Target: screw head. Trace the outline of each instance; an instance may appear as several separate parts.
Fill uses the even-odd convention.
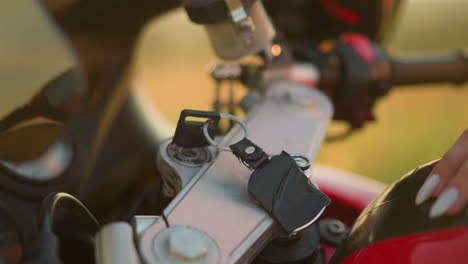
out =
[[[199,259],[205,257],[208,253],[208,246],[205,239],[195,230],[189,229],[180,229],[175,231],[170,235],[169,240],[169,249],[170,253],[177,257],[182,258],[186,260],[194,260]]]
[[[256,150],[257,149],[253,146],[249,146],[245,148],[244,152],[247,154],[253,154]]]

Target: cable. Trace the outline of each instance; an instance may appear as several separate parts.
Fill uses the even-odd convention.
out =
[[[99,230],[99,224],[95,217],[91,213],[78,199],[66,193],[53,193],[46,196],[42,202],[39,214],[39,229],[35,256],[37,263],[57,264],[61,263],[59,256],[59,241],[53,229],[54,225],[54,218],[58,208],[65,207],[73,212],[74,218],[75,220],[77,216],[89,230],[93,234]]]
[[[67,207],[70,209],[73,209],[73,212],[76,216],[81,217],[85,216],[85,220],[94,228],[92,231],[94,233],[98,231],[100,227],[99,223],[89,210],[75,197],[66,193],[61,192],[57,193],[53,193],[48,195],[42,202],[39,219],[40,222],[39,226],[39,230],[45,232],[52,232],[52,228],[54,225],[54,218],[56,209],[62,206]]]
[[[129,222],[130,222],[131,218],[135,215],[142,204],[143,204],[150,194],[152,194],[156,197],[159,197],[161,193],[162,188],[162,184],[153,184],[144,191],[132,205],[124,218],[124,221]]]

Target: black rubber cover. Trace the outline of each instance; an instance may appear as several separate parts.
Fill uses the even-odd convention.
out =
[[[312,224],[311,226],[300,232],[295,238],[277,238],[265,247],[252,263],[253,264],[324,264],[324,253],[320,243],[320,238],[317,226]]]
[[[410,234],[464,226],[468,226],[468,217],[464,212],[458,215],[452,216],[445,216],[434,219],[429,218],[429,210],[435,199],[431,199],[419,206],[415,206],[415,198],[418,191],[437,162],[435,162],[416,169],[405,176],[400,180],[390,186],[370,205],[366,209],[355,222],[348,236],[331,260],[329,264],[334,264],[339,263],[356,251],[367,246],[386,239],[394,238]]]
[[[184,6],[191,21],[195,23],[202,24],[213,24],[221,22],[228,19],[230,17],[230,13],[228,8],[224,0],[187,0]],[[241,0],[246,8],[250,7],[256,0]]]
[[[274,156],[269,163],[260,169],[254,171],[251,176],[249,181],[248,188],[249,193],[259,201],[264,209],[270,213],[280,224],[286,232],[291,233],[303,226],[318,216],[330,202],[330,199],[313,185],[298,166],[292,157],[286,154],[283,154],[278,156]]]
[[[234,155],[239,158],[252,169],[256,170],[257,169],[265,165],[269,160],[269,155],[263,151],[264,150],[246,138],[244,138],[235,144],[230,145]],[[250,147],[255,149],[252,153],[246,153],[246,149]]]

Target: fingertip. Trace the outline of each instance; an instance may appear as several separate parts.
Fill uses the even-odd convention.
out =
[[[432,218],[436,218],[441,216],[445,214],[450,210],[448,209],[452,209],[454,205],[457,201],[459,197],[459,192],[457,188],[455,187],[451,187],[447,189],[438,197],[438,198],[432,206],[429,213],[429,217]]]
[[[464,211],[465,211],[466,208],[468,203],[468,198],[466,194],[458,187],[454,187],[457,188],[459,191],[459,196],[453,205],[448,209],[446,214],[449,215],[456,215]]]
[[[462,211],[462,208],[458,208],[453,206],[447,210],[446,215],[452,216],[456,215]]]
[[[426,200],[432,196],[435,189],[438,185],[440,181],[440,176],[437,174],[431,174],[420,188],[415,198],[415,205],[419,205],[426,201]]]

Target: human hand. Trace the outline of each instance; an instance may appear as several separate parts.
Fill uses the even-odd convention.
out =
[[[445,214],[448,215],[453,215],[458,213],[468,205],[468,129],[466,129],[462,135],[436,165],[418,192],[415,201],[418,206],[431,197],[438,197],[430,209],[429,216],[435,218]]]

